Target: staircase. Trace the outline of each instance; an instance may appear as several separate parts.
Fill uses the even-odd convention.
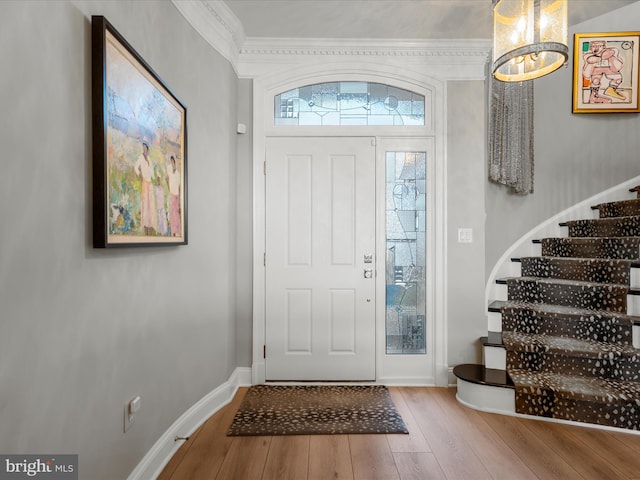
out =
[[[491,301],[488,307],[489,325],[498,328],[482,338],[485,365],[458,365],[453,372],[458,379],[458,399],[467,405],[484,410],[549,418],[640,431],[640,297],[640,192],[638,198],[600,203],[592,207],[596,218],[558,222],[566,235],[532,240],[540,254],[510,258],[512,263],[519,266],[520,275],[495,279],[499,289],[503,290],[503,299]],[[640,187],[633,187],[629,192],[638,192]]]

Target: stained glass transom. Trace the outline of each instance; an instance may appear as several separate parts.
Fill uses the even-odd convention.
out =
[[[328,82],[296,88],[275,96],[275,125],[312,126],[340,126],[347,125],[370,126],[425,126],[425,97],[413,92],[384,84],[365,82]]]
[[[426,152],[386,152],[386,326],[386,354],[426,354]]]

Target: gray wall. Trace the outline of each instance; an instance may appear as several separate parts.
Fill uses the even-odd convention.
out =
[[[568,66],[535,81],[535,191],[533,195],[521,196],[510,194],[506,188],[487,181],[486,190],[486,273],[490,273],[495,263],[509,246],[535,226],[559,212],[587,198],[640,174],[640,115],[635,113],[617,114],[572,114],[573,33],[629,31],[637,31],[640,17],[640,1],[570,28],[570,55]]]
[[[237,353],[236,359],[238,367],[252,367],[252,344],[253,332],[252,328],[253,272],[252,254],[253,248],[253,153],[253,111],[253,84],[252,80],[241,79],[238,83],[238,122],[243,123],[247,129],[245,134],[238,135],[238,141],[236,165],[237,171],[237,208],[238,212],[237,259],[238,280],[237,287],[236,327],[237,337],[236,349]]]
[[[447,153],[448,157],[447,188],[447,242],[448,256],[447,260],[448,350],[448,366],[454,366],[461,363],[472,363],[480,361],[479,337],[486,334],[487,327],[484,309],[484,265],[485,237],[484,224],[485,146],[484,126],[485,122],[485,89],[483,81],[449,81],[447,85]],[[473,228],[473,243],[467,244],[458,243],[458,228]]]
[[[236,135],[237,79],[230,65],[193,30],[169,1],[102,1],[50,2],[0,1],[0,56],[3,65],[0,86],[2,172],[0,182],[0,453],[79,453],[80,479],[125,479],[164,431],[192,405],[227,380],[239,361],[248,366],[250,350],[237,356],[235,332],[236,284],[251,284],[236,275],[236,257],[251,257],[250,244],[237,242]],[[105,15],[188,107],[189,246],[95,251],[91,245],[91,160],[90,15]],[[142,395],[142,408],[130,432],[123,433],[124,404],[135,395]]]

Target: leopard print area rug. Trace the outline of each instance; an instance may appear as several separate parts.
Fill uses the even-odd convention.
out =
[[[409,434],[406,425],[397,411],[387,388],[383,386],[293,386],[257,385],[249,388],[227,433],[228,436],[314,435],[331,434]]]

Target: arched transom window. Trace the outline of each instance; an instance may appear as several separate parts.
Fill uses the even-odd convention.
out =
[[[321,83],[292,89],[275,96],[274,125],[286,126],[342,126],[346,125],[369,126],[425,126],[425,96],[413,92],[385,84],[366,82],[345,81]]]

